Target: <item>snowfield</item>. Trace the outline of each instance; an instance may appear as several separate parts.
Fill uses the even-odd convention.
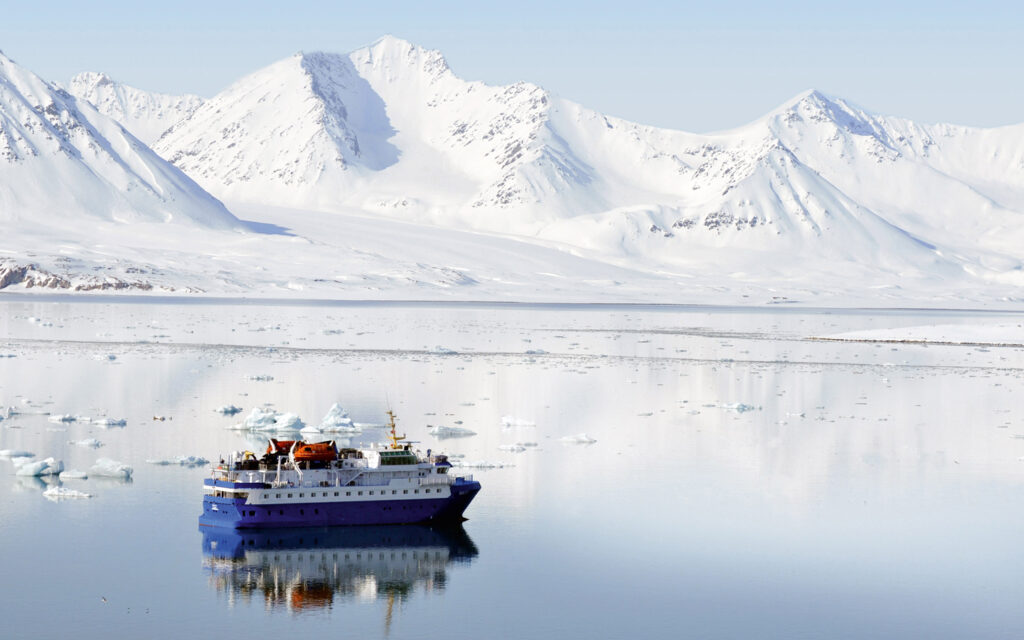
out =
[[[414,299],[914,306],[1005,306],[1020,301],[1024,268],[1024,125],[990,129],[925,124],[870,113],[842,99],[806,91],[756,121],[730,131],[705,135],[648,127],[591,111],[528,83],[494,87],[459,78],[440,54],[390,36],[348,54],[301,53],[258,70],[208,100],[143,92],[94,72],[76,76],[70,94],[0,57],[0,258],[0,290],[122,291],[199,295],[350,299]]]

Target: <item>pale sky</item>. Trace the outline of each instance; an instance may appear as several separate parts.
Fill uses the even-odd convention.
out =
[[[875,112],[922,121],[987,126],[1024,123],[1024,3],[1006,2],[766,2],[728,1],[690,6],[684,2],[547,0],[492,3],[436,0],[416,2],[284,2],[278,1],[70,2],[59,0],[43,3],[20,2],[0,7],[0,50],[46,79],[65,84],[77,71],[102,71],[123,82],[146,90],[212,96],[239,77],[299,51],[349,52],[387,33],[442,52],[458,76],[497,85],[526,80],[598,111],[645,124],[699,132],[732,128],[753,120],[807,88],[816,88]]]

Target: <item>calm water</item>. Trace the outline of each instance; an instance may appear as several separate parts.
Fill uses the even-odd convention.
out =
[[[24,449],[86,471],[99,456],[126,462],[136,470],[129,484],[96,478],[63,483],[95,497],[53,503],[41,495],[50,481],[14,477],[11,461],[0,458],[0,607],[5,637],[208,637],[217,632],[407,638],[1016,638],[1024,634],[1024,407],[1024,352],[1020,348],[826,343],[806,339],[850,330],[936,324],[1014,324],[1024,316],[974,313],[761,311],[576,307],[88,303],[1,297],[0,357],[0,404],[22,412],[0,422],[0,449]],[[484,484],[461,530],[414,527],[289,531],[239,536],[198,531],[204,470],[147,464],[145,460],[191,454],[208,458],[260,444],[258,437],[226,429],[265,402],[316,424],[334,401],[342,404],[357,422],[380,423],[389,404],[410,436],[428,447],[507,467],[467,470]],[[46,413],[127,419],[124,428],[49,423]],[[470,427],[477,436],[440,441],[426,434],[427,424]],[[230,402],[246,410],[232,419],[212,410]],[[519,441],[539,444],[519,454],[498,449]],[[582,432],[597,441],[587,446],[560,440]],[[86,437],[102,441],[99,450],[68,444]],[[372,427],[352,444],[381,439]]]

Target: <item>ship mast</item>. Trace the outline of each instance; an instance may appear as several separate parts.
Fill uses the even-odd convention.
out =
[[[390,428],[390,434],[388,438],[391,442],[390,449],[399,449],[404,448],[399,443],[400,440],[406,439],[406,435],[398,436],[396,431],[395,414],[389,409],[386,413],[389,417],[389,421],[388,425]]]

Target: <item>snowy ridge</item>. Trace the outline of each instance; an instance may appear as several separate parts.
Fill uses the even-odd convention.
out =
[[[89,102],[101,113],[119,122],[137,138],[150,146],[170,127],[191,115],[204,102],[201,97],[194,95],[179,96],[145,91],[115,81],[105,74],[94,72],[83,72],[72,78],[69,91],[72,95]]]
[[[198,109],[157,143],[156,149],[215,194],[224,199],[326,211],[359,211],[439,225],[535,237],[625,266],[689,271],[728,251],[740,274],[778,260],[751,252],[783,255],[780,276],[796,266],[789,256],[821,258],[827,271],[857,276],[882,271],[889,277],[972,274],[1018,282],[1023,233],[1013,222],[1024,209],[1024,126],[990,131],[945,125],[925,126],[901,119],[877,116],[816,91],[806,92],[759,120],[735,130],[705,136],[644,126],[596,113],[524,82],[500,88],[458,79],[440,54],[389,36],[349,54],[298,54],[246,77]]]
[[[1,223],[66,228],[78,224],[101,221],[122,223],[183,221],[209,228],[230,229],[240,225],[222,204],[112,120],[98,113],[91,105],[44,81],[0,53],[0,219]]]

